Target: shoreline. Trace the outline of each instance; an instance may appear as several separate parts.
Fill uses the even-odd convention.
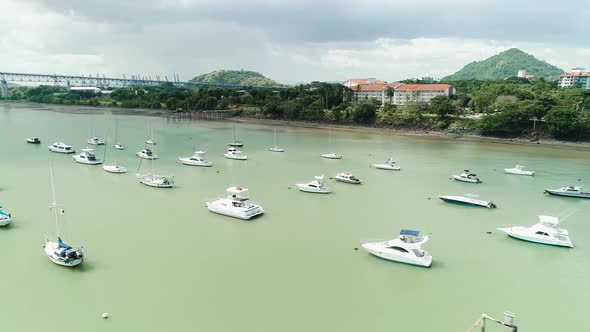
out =
[[[204,121],[230,121],[250,124],[287,126],[297,128],[320,129],[328,129],[342,131],[388,135],[435,140],[504,144],[527,146],[537,146],[553,148],[564,148],[582,151],[590,151],[590,141],[576,142],[551,139],[541,139],[533,141],[526,138],[505,138],[484,136],[472,134],[452,134],[434,130],[405,129],[381,127],[375,127],[356,125],[333,124],[303,121],[268,119],[237,116],[224,119]],[[2,101],[0,105],[19,107],[27,107],[33,109],[53,111],[62,111],[83,114],[91,114],[94,110],[109,111],[127,115],[136,115],[165,117],[169,114],[167,110],[157,109],[127,108],[108,106],[67,105],[24,102],[12,102]]]

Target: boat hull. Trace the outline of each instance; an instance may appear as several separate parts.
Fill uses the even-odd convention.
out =
[[[309,187],[304,184],[296,184],[296,185],[300,191],[304,192],[313,193],[324,194],[328,194],[332,191],[326,188],[322,189],[312,188]]]
[[[3,215],[3,218],[0,218],[0,227],[9,225],[13,220],[10,216],[6,216],[5,218]]]
[[[190,158],[179,158],[179,161],[183,164],[189,166],[210,167],[214,165],[210,162],[207,162],[190,160]]]
[[[44,251],[45,253],[52,262],[58,265],[66,267],[74,267],[81,264],[83,261],[83,257],[78,259],[66,261],[62,260],[57,256],[56,256],[54,252],[57,248],[58,247],[58,243],[49,241],[47,241],[44,247]]]
[[[89,165],[97,165],[102,164],[102,161],[100,160],[88,161],[90,160],[78,158],[77,156],[73,156],[73,158],[77,163]]]
[[[567,197],[578,198],[583,198],[590,199],[590,193],[586,194],[580,194],[568,193],[555,190],[547,189],[546,188],[545,192],[552,195]]]
[[[275,148],[270,148],[268,149],[272,152],[282,152],[286,151],[282,148],[278,148],[279,147]]]
[[[510,169],[504,169],[504,170],[506,174],[517,175],[530,176],[534,176],[535,171],[521,171]]]
[[[475,200],[460,199],[454,197],[448,196],[438,196],[438,198],[445,202],[455,204],[469,206],[481,207],[486,208],[494,208],[496,207],[494,203],[485,201]]]
[[[128,167],[116,165],[104,165],[103,168],[106,171],[110,173],[121,174],[125,173],[128,171],[127,168]]]
[[[373,164],[373,165],[376,169],[387,170],[394,170],[398,171],[402,169],[401,168],[400,166],[393,166],[385,164]]]
[[[125,147],[121,145],[115,145],[114,148],[118,150],[125,150]]]
[[[57,149],[50,146],[49,149],[52,152],[58,153],[69,154],[75,153],[75,151],[74,149],[68,150]]]
[[[573,244],[571,242],[561,241],[550,239],[540,238],[525,234],[521,234],[517,232],[510,228],[498,228],[498,230],[502,231],[510,237],[520,240],[533,243],[548,245],[554,246],[563,247],[573,248]]]
[[[329,153],[331,154],[322,154],[321,157],[327,159],[342,159],[342,155],[335,154]]]
[[[360,184],[363,182],[360,180],[352,180],[344,178],[336,177],[334,177],[334,181],[335,180],[339,182],[350,184]]]
[[[416,266],[425,267],[431,267],[432,261],[432,256],[429,255],[423,258],[425,259],[412,258],[408,256],[398,255],[388,250],[381,250],[370,243],[366,243],[361,245],[366,251],[375,256],[389,261],[407,264]]]
[[[258,206],[257,207],[249,210],[235,210],[231,211],[224,207],[219,206],[213,202],[206,202],[206,205],[209,211],[218,214],[226,216],[240,219],[244,220],[248,220],[260,215],[264,214],[264,210]]]
[[[150,160],[154,160],[158,159],[158,156],[156,155],[149,156],[149,155],[139,152],[138,151],[137,156],[143,159]]]
[[[174,186],[171,184],[166,184],[158,182],[154,182],[146,180],[140,180],[140,184],[141,183],[147,186],[157,188],[171,188]]]
[[[39,144],[42,142],[40,141],[35,141],[27,139],[26,142],[30,144]]]
[[[235,160],[239,160],[244,161],[248,159],[247,156],[238,156],[226,153],[225,155],[224,153],[225,158]]]
[[[452,178],[457,181],[468,183],[480,183],[482,182],[478,179],[474,179],[464,178],[460,176],[454,174]]]

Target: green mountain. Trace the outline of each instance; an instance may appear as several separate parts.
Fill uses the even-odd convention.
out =
[[[563,73],[563,70],[544,61],[539,60],[533,56],[522,51],[516,48],[512,48],[482,61],[469,63],[457,72],[442,79],[446,81],[475,79],[486,80],[497,80],[517,76],[517,72],[522,69],[526,70],[528,74],[533,75],[537,78],[555,76]]]
[[[191,82],[208,83],[215,83],[236,84],[248,86],[264,86],[275,87],[284,86],[268,78],[257,72],[241,70],[219,70],[197,76],[190,80]]]

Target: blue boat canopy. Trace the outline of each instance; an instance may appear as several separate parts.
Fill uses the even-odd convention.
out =
[[[411,230],[401,230],[400,233],[400,235],[406,235],[413,236],[417,237],[418,236],[420,232],[419,231]]]

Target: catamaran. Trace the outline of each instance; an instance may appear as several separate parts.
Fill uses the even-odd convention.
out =
[[[61,239],[58,218],[58,206],[56,200],[53,176],[52,167],[50,162],[50,173],[53,202],[50,207],[50,210],[53,210],[55,218],[55,222],[57,234],[57,242],[46,239],[44,247],[44,251],[51,261],[56,264],[61,266],[72,267],[76,266],[82,263],[84,258],[84,252],[82,247],[73,247],[67,244]],[[60,208],[60,213],[64,215],[64,210]]]
[[[331,143],[331,129],[329,129],[329,153],[321,154],[322,159],[323,158],[330,159],[342,159],[342,155],[332,152]]]
[[[277,146],[276,141],[276,128],[273,129],[274,139],[274,143],[273,147],[269,148],[270,151],[275,152],[284,152],[285,150],[284,148]]]

